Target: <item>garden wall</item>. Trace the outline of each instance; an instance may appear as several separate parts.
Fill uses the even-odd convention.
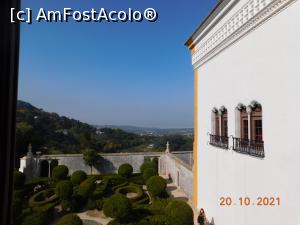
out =
[[[166,153],[162,156],[159,159],[159,174],[162,175],[170,175],[174,183],[187,195],[189,199],[192,199],[193,187],[193,178],[192,165],[191,165],[181,159],[189,159],[189,154],[190,156],[191,152],[187,152],[184,154],[183,152],[179,154],[174,153]],[[180,157],[181,158],[176,157],[179,155]]]
[[[49,155],[35,156],[31,158],[26,156],[20,159],[20,166],[21,164],[20,171],[25,173],[28,178],[36,177],[40,175],[43,169],[47,170],[47,166],[44,168],[41,165],[46,162],[56,160],[58,161],[58,165],[66,165],[69,169],[70,174],[77,170],[82,170],[89,174],[90,174],[90,166],[85,165],[82,154],[65,154],[61,155]],[[139,169],[145,158],[159,157],[165,153],[163,152],[144,152],[140,153],[119,153],[103,154],[99,154],[99,160],[96,166],[94,166],[92,170],[93,174],[112,173],[117,172],[119,166],[124,163],[128,163],[132,165],[134,172],[139,172]]]

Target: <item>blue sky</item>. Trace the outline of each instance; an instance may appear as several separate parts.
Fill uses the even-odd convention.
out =
[[[22,0],[22,8],[29,7],[35,12],[41,7],[50,10],[58,10],[66,7],[81,10],[97,9],[103,7],[107,9],[124,10],[130,8],[138,10],[143,10],[149,7],[155,8],[159,15],[158,21],[151,23],[147,22],[137,23],[79,23],[75,22],[61,23],[45,23],[21,24],[21,33],[19,98],[47,111],[54,112],[86,122],[94,124],[130,125],[152,127],[170,128],[193,127],[193,73],[190,54],[184,43],[217,2],[217,0],[177,0],[173,1],[153,0],[57,0]]]

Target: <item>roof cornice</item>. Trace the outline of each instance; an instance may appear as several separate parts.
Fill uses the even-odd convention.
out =
[[[203,34],[203,32],[194,37],[194,41],[189,45],[192,46],[192,63],[195,69],[197,68],[205,63],[219,53],[240,39],[247,34],[248,34],[264,22],[297,0],[258,0],[260,1],[249,0],[246,4],[239,8],[235,14],[231,17],[222,23],[222,26],[212,34]],[[209,35],[207,39],[201,42],[204,36]]]

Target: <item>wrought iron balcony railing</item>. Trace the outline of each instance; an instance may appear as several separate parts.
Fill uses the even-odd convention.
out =
[[[209,144],[213,146],[225,149],[228,149],[229,147],[229,137],[225,136],[221,136],[217,135],[209,134],[210,136],[210,140]]]
[[[233,150],[240,153],[246,154],[257,157],[263,158],[265,157],[264,150],[264,142],[262,141],[251,140],[238,138],[233,137]]]

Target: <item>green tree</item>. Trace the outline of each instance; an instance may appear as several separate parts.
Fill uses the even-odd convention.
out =
[[[20,157],[20,153],[21,154],[27,150],[27,146],[32,142],[33,132],[33,128],[29,123],[25,122],[20,122],[16,124],[16,144],[18,153],[18,157]]]
[[[91,172],[91,176],[92,174],[92,167],[97,163],[98,159],[99,156],[98,156],[97,152],[93,149],[86,149],[83,153],[83,158],[86,165],[90,166]]]

